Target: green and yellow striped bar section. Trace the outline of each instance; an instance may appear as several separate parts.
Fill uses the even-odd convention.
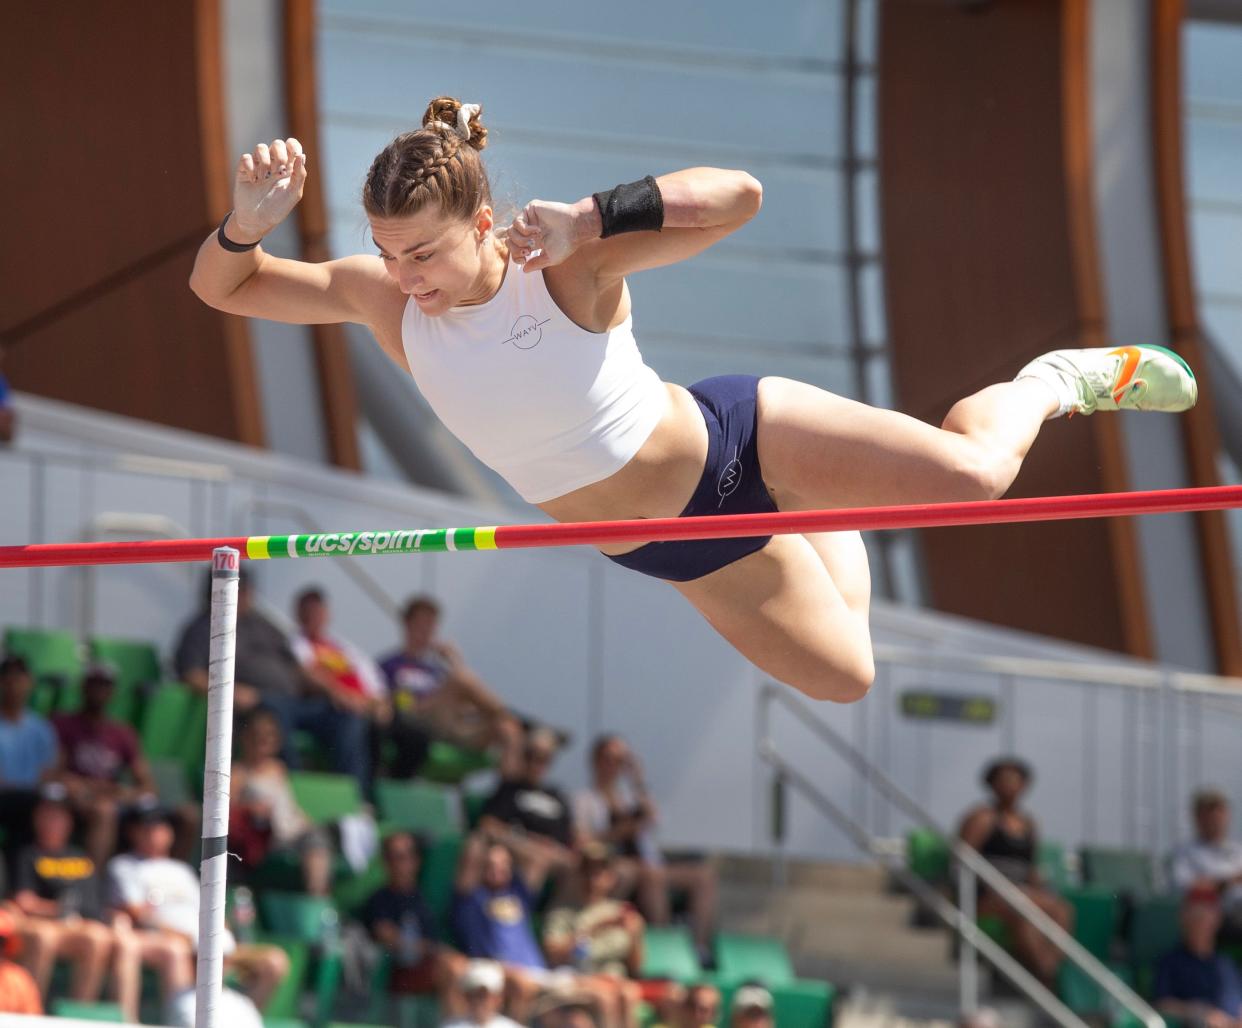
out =
[[[246,539],[245,556],[250,559],[265,559],[464,551],[496,549],[496,526],[416,530],[368,531],[295,535],[251,536]]]

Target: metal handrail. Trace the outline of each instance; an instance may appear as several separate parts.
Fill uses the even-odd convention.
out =
[[[1049,1016],[1066,1028],[1086,1028],[1085,1023],[999,944],[980,929],[973,919],[920,878],[899,864],[889,863],[882,844],[858,822],[846,813],[813,783],[781,758],[770,745],[761,745],[759,756],[775,770],[782,781],[792,784],[844,832],[851,837],[855,844],[885,866],[903,885],[960,936],[964,945],[980,952]],[[971,1013],[975,1003],[964,986],[962,998],[963,1013]]]
[[[769,763],[777,761],[783,765],[782,773],[813,789],[813,784],[781,761],[770,735],[770,709],[773,703],[781,704],[862,776],[863,780],[894,806],[947,840],[952,856],[973,875],[979,878],[1009,906],[1035,928],[1114,1000],[1150,1028],[1163,1028],[1163,1021],[1156,1012],[1026,896],[973,848],[942,828],[922,807],[890,778],[784,686],[766,683],[759,692],[759,757]],[[870,838],[870,833],[858,825],[858,831]]]
[[[336,563],[386,615],[396,620],[400,614],[400,605],[375,577],[368,572],[356,561],[337,561]],[[249,499],[236,510],[262,515],[290,517],[306,532],[317,533],[326,531],[306,509],[292,502],[261,499]]]

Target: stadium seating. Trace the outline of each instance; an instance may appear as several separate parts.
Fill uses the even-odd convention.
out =
[[[296,771],[289,774],[289,783],[298,804],[312,822],[319,825],[330,824],[348,815],[360,812],[364,805],[357,781],[351,776],[321,772]]]
[[[1084,881],[1088,884],[1112,890],[1131,899],[1141,899],[1153,894],[1155,887],[1155,875],[1151,855],[1143,851],[1108,847],[1084,846],[1081,850],[1081,858]]]
[[[139,721],[145,692],[154,688],[161,679],[159,658],[156,648],[148,642],[104,637],[94,637],[88,641],[88,650],[91,660],[105,662],[115,669],[117,677],[114,695],[107,709],[110,715],[124,722],[133,724]]]
[[[59,705],[59,697],[79,681],[83,668],[79,641],[68,631],[55,629],[11,628],[5,631],[3,645],[5,655],[23,657],[44,697],[51,695],[55,700],[41,711]]]
[[[690,932],[685,928],[674,926],[668,927],[648,926],[645,932],[641,976],[645,978],[667,979],[687,984],[702,980],[704,975]]]
[[[125,1018],[120,1006],[114,1003],[77,1001],[66,999],[57,999],[52,1002],[49,1012],[55,1017],[72,1018],[80,1020],[119,1023],[125,1023]]]
[[[405,781],[381,779],[376,782],[376,799],[380,817],[385,825],[414,832],[431,838],[460,833],[462,829],[462,817],[456,793],[445,786],[415,780]]]

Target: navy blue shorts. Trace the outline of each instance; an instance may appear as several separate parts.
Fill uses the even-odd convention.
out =
[[[702,411],[708,434],[708,454],[701,479],[690,501],[679,516],[756,513],[777,511],[762,477],[757,450],[757,390],[759,378],[734,374],[706,379],[688,387]],[[671,581],[686,581],[700,578],[763,548],[771,536],[731,539],[691,540],[648,543],[630,552],[610,557],[615,563],[647,575]]]

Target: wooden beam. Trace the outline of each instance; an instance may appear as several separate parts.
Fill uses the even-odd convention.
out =
[[[1185,8],[1183,0],[1152,0],[1152,140],[1166,311],[1172,346],[1198,371],[1207,370],[1206,347],[1199,325],[1185,198],[1185,173],[1183,168],[1181,46]],[[1206,511],[1195,516],[1203,577],[1206,583],[1218,671],[1229,676],[1242,675],[1242,629],[1239,624],[1236,573],[1226,514]],[[1220,446],[1212,382],[1199,375],[1199,404],[1181,419],[1190,480],[1195,486],[1219,485],[1217,462]]]
[[[284,76],[288,117],[292,133],[300,141],[307,153],[309,173],[297,216],[303,258],[315,262],[329,259],[327,214],[321,170],[326,167],[318,131],[314,0],[284,0]],[[362,470],[357,433],[358,403],[346,332],[342,325],[310,325],[315,353],[326,438],[332,463],[353,470]]]

